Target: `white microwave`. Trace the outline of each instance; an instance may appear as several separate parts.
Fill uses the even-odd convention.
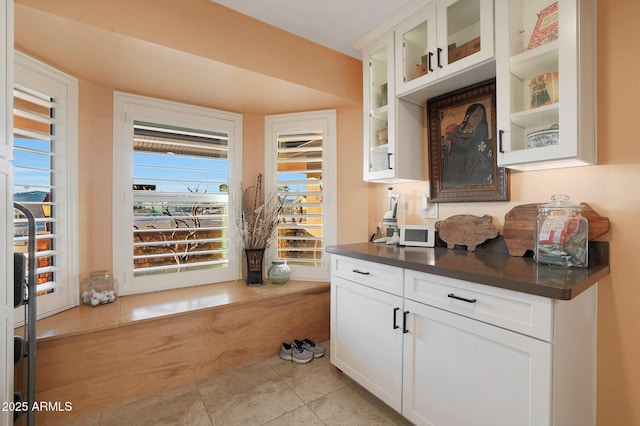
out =
[[[402,246],[429,247],[435,247],[435,229],[433,225],[400,225],[400,238],[399,245]]]

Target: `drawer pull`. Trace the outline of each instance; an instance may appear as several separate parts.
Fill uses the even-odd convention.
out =
[[[407,311],[404,311],[403,316],[403,334],[405,334],[409,333],[409,331],[406,326],[407,326],[407,315],[411,312]]]
[[[370,273],[368,272],[364,272],[357,269],[353,269],[355,270],[352,270],[352,272],[363,275],[370,275]]]
[[[451,298],[469,303],[476,303],[477,301],[477,299],[470,299],[458,296],[457,296],[453,293],[448,294],[448,297]]]
[[[397,325],[396,317],[397,313],[400,309],[399,307],[395,307],[393,311],[393,330],[401,328]]]

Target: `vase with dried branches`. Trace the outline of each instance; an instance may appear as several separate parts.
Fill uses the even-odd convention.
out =
[[[274,191],[265,197],[261,174],[257,174],[256,185],[243,189],[242,210],[239,216],[237,226],[244,248],[246,263],[246,283],[250,285],[263,284],[263,260],[265,250],[275,236],[283,205],[281,197]]]

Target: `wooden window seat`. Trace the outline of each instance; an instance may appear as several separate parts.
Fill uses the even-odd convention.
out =
[[[38,412],[38,420],[50,424],[62,424],[117,405],[133,401],[149,394],[182,386],[198,381],[214,374],[240,367],[277,354],[281,343],[304,338],[320,341],[329,339],[330,282],[291,281],[283,285],[266,284],[260,287],[247,287],[243,280],[175,290],[121,297],[111,304],[95,307],[82,305],[37,322],[36,401],[71,401],[74,410],[67,412]]]

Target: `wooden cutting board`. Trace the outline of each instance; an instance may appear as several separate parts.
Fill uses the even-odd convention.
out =
[[[535,238],[536,220],[538,213],[538,207],[546,203],[538,203],[536,204],[528,204],[516,206],[505,215],[505,222],[503,232],[505,242],[511,256],[524,256],[527,250],[535,250]],[[580,203],[583,206],[581,214],[587,219],[589,225],[588,229],[589,241],[608,233],[610,225],[608,218],[601,216],[597,213],[586,203]]]
[[[494,238],[498,236],[498,229],[491,224],[492,218],[489,214],[481,217],[462,214],[464,215],[454,215],[442,221],[436,221],[435,227],[441,240],[447,243],[447,248],[453,249],[456,244],[467,246],[467,250],[473,252],[477,245]]]

